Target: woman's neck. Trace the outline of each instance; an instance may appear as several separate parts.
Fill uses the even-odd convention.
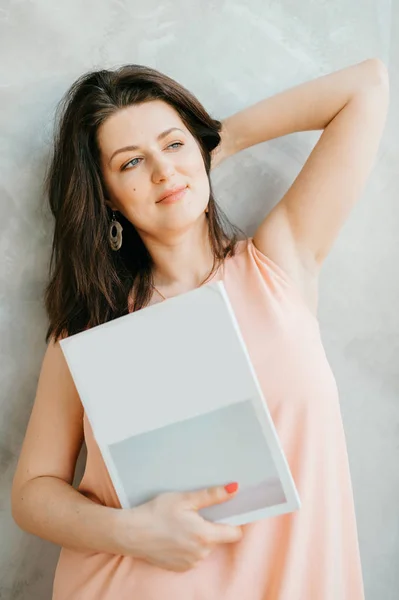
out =
[[[166,297],[171,297],[194,289],[204,282],[212,270],[214,258],[209,238],[207,219],[203,224],[186,232],[171,240],[153,240],[145,242],[154,262],[153,274],[154,286]]]

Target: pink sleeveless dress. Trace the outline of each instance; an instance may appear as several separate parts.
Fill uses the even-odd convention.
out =
[[[364,596],[354,508],[349,468],[336,384],[324,352],[317,320],[310,311],[290,278],[249,241],[239,243],[236,255],[228,259],[216,278],[222,278],[233,307],[301,499],[302,506],[297,512],[259,521],[245,526],[243,539],[237,544],[221,545],[197,567],[184,573],[176,573],[155,567],[141,560],[101,553],[83,553],[62,549],[54,581],[53,600],[362,600]],[[84,427],[88,454],[85,473],[79,489],[104,505],[116,507],[120,505],[86,417]]]

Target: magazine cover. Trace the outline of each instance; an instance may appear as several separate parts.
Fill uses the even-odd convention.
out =
[[[232,500],[200,510],[200,514],[209,520],[237,525],[297,510],[300,506],[299,497],[264,398],[226,291],[222,282],[215,282],[62,340],[60,344],[122,507],[129,508],[139,505],[164,492],[175,491],[189,491],[237,481],[240,489]]]

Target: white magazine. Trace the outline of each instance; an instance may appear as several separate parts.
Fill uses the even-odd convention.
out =
[[[166,491],[189,491],[237,481],[240,488],[235,497],[224,503],[200,510],[200,514],[208,520],[238,525],[294,511],[300,507],[299,497],[264,398],[225,288],[222,282],[215,282],[61,340],[61,346],[85,410],[122,507],[132,508]]]

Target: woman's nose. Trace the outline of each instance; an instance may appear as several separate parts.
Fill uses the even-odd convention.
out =
[[[161,157],[154,160],[153,173],[152,178],[153,176],[154,183],[164,179],[169,179],[171,175],[173,175],[175,171],[174,165],[173,165],[172,161],[165,157]]]

